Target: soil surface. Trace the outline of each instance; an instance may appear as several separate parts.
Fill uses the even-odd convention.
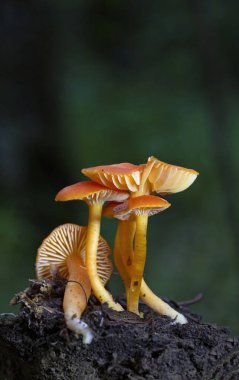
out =
[[[89,345],[84,345],[81,338],[76,338],[73,333],[67,330],[65,326],[62,305],[65,283],[59,279],[54,281],[32,281],[29,288],[14,297],[12,304],[21,303],[21,309],[18,315],[8,314],[0,314],[0,380],[33,380],[37,379],[58,380],[100,379],[175,380],[212,380],[216,379],[225,380],[239,379],[239,338],[232,338],[227,328],[202,323],[198,316],[190,312],[184,307],[173,302],[172,306],[180,310],[189,319],[189,323],[185,325],[172,324],[171,320],[166,317],[159,316],[142,304],[140,308],[144,313],[143,320],[129,312],[113,312],[104,305],[102,306],[92,297],[83,318],[90,326],[94,334],[94,341]],[[124,307],[124,299],[119,300]]]

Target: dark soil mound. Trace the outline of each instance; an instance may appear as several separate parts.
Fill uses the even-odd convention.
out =
[[[133,314],[126,312],[118,313],[101,306],[92,298],[83,319],[89,324],[94,333],[94,339],[91,345],[84,346],[81,338],[76,339],[72,333],[66,330],[62,310],[62,298],[64,290],[64,283],[58,280],[53,283],[49,281],[32,282],[30,288],[16,296],[13,303],[21,303],[22,307],[18,316],[7,314],[0,315],[0,379],[9,380],[26,380],[45,379],[49,380],[110,379],[155,379],[172,380],[191,379],[207,380],[220,379],[225,380],[239,379],[239,339],[230,337],[229,331],[225,328],[202,323],[199,318],[185,309],[181,310],[189,319],[189,323],[185,325],[173,325],[171,320],[166,317],[159,316],[141,304],[144,315],[144,320],[139,318]],[[174,303],[173,307],[179,307]]]

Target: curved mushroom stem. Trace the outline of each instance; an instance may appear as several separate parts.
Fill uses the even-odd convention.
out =
[[[93,338],[93,334],[87,324],[80,319],[81,316],[86,307],[89,297],[91,293],[91,288],[89,278],[85,267],[82,266],[82,262],[79,256],[77,254],[67,257],[67,264],[69,275],[68,281],[65,290],[63,303],[64,315],[67,327],[71,330],[77,335],[83,335],[83,343],[90,344]]]
[[[135,230],[135,221],[120,221],[118,226],[117,233],[118,235],[117,240],[115,243],[120,251],[120,255],[119,260],[122,260],[121,266],[121,270],[126,278],[130,278],[131,268],[129,265],[128,258],[133,258],[133,245]],[[151,290],[145,282],[144,279],[142,279],[140,291],[140,298],[152,309],[156,312],[161,315],[165,315],[173,319],[174,323],[178,323],[183,324],[187,323],[187,319],[180,313],[175,310],[169,305],[151,291]],[[127,296],[127,290],[126,293]]]
[[[93,292],[96,297],[102,304],[107,303],[109,307],[117,311],[122,311],[123,309],[120,304],[116,303],[113,299],[112,295],[107,291],[103,285],[97,272],[97,252],[98,244],[100,233],[100,225],[102,210],[102,203],[95,203],[89,205],[89,218],[87,234],[86,247],[86,266]]]
[[[141,284],[143,276],[146,258],[146,249],[147,241],[146,236],[147,232],[148,214],[143,214],[136,216],[135,249],[134,254],[133,263],[131,273],[131,280],[129,294],[128,310],[135,313],[139,315],[138,307]]]
[[[180,313],[173,309],[172,307],[155,295],[147,285],[143,279],[141,283],[140,296],[141,299],[152,309],[156,312],[162,315],[165,315],[173,319],[174,323],[185,324],[188,322],[186,318]]]
[[[127,307],[128,310],[129,295],[130,287],[130,277],[129,273],[131,272],[131,265],[132,267],[134,253],[133,248],[133,243],[135,232],[135,222],[130,220],[119,220],[115,239],[114,248],[114,261],[117,269],[124,283],[126,293]]]

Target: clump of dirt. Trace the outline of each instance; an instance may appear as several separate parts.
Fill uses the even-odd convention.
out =
[[[54,280],[32,281],[29,288],[15,296],[12,302],[14,304],[21,303],[21,309],[18,315],[6,314],[0,315],[0,378],[8,380],[33,380],[37,379],[58,380],[100,379],[173,380],[210,380],[214,379],[228,380],[239,379],[239,338],[231,338],[228,328],[202,323],[201,319],[186,308],[173,302],[172,306],[180,310],[189,319],[189,323],[185,325],[173,324],[169,318],[158,315],[144,305],[140,305],[144,315],[143,320],[129,312],[115,312],[109,309],[105,305],[101,306],[93,296],[82,319],[91,327],[94,334],[94,341],[89,345],[84,345],[81,338],[76,338],[73,333],[67,330],[65,326],[62,304],[65,282],[59,278]],[[124,299],[117,300],[124,306]]]

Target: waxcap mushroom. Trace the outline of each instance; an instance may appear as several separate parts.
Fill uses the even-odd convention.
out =
[[[172,205],[169,202],[157,196],[149,195],[143,195],[137,197],[131,198],[124,202],[119,205],[116,205],[113,209],[114,217],[119,218],[117,219],[125,220],[129,219],[132,215],[139,215],[146,214],[149,216],[154,215],[165,210]]]
[[[69,256],[73,254],[79,255],[83,265],[86,266],[86,247],[87,227],[68,223],[57,227],[44,239],[40,247],[38,248],[35,267],[36,267],[37,279],[52,278],[52,269],[56,268],[58,273],[62,278],[67,279],[69,275],[66,261]],[[112,275],[113,269],[112,263],[109,258],[111,251],[109,246],[105,239],[100,235],[98,246],[97,255],[97,271],[103,284],[106,284]]]
[[[85,263],[86,239],[87,228],[72,224],[64,224],[54,229],[48,237],[42,243],[38,250],[36,261],[36,272],[39,279],[52,277],[52,271],[57,270],[60,276],[67,279],[63,302],[64,315],[67,327],[77,335],[83,335],[83,343],[90,344],[93,338],[91,330],[85,322],[81,320],[81,316],[85,309],[91,292],[91,286]],[[100,236],[99,240],[97,256],[97,266],[98,274],[104,284],[108,281],[112,273],[112,265],[108,257],[110,252],[110,248],[104,239]]]
[[[119,221],[115,241],[114,254],[114,258],[116,266],[125,286],[127,303],[129,299],[129,290],[131,274],[131,263],[134,255],[133,248],[133,243],[135,227],[134,218],[131,222],[131,217],[127,220],[119,218]],[[169,317],[176,323],[184,324],[187,323],[187,319],[180,313],[174,309],[155,294],[152,291],[146,283],[143,277],[142,280],[140,290],[140,297],[144,303],[145,303],[152,309],[161,315],[165,315]],[[117,214],[114,211],[121,208],[125,209],[126,201],[122,205],[115,202],[109,202],[103,209],[102,215],[106,217],[113,218],[113,217],[117,218]]]
[[[106,201],[117,201],[121,202],[129,197],[129,195],[127,192],[118,190],[110,189],[102,185],[92,181],[82,181],[66,187],[59,191],[54,199],[57,201],[83,200],[89,204],[100,202],[104,203]]]
[[[147,166],[150,166],[150,172],[148,176],[148,180],[151,185],[152,191],[158,193],[162,194],[166,194],[175,193],[183,191],[189,187],[196,179],[199,174],[197,171],[174,165],[163,162],[152,156],[148,158],[148,162],[145,167],[147,171]]]
[[[139,314],[138,306],[141,286],[144,271],[147,249],[147,237],[146,239],[147,232],[148,216],[161,212],[170,206],[170,203],[160,197],[149,195],[138,196],[132,197],[127,201],[114,208],[115,213],[114,216],[122,221],[135,220],[135,225],[134,254],[130,272],[130,284],[129,291],[127,291],[128,296],[127,303],[127,307],[129,311]],[[122,232],[119,231],[119,241],[122,236]],[[132,239],[134,232],[132,228]]]
[[[144,167],[144,165],[136,165],[129,163],[119,163],[121,164],[104,165],[82,169],[82,173],[94,181],[103,185],[109,188],[115,189],[126,190],[133,192],[138,191],[140,185],[141,177]]]
[[[101,281],[97,271],[97,250],[100,233],[100,225],[103,205],[105,201],[116,201],[120,202],[127,199],[129,197],[129,193],[125,191],[110,189],[97,183],[90,181],[83,181],[64,188],[57,194],[55,199],[58,201],[81,200],[85,201],[89,207],[89,214],[87,234],[86,245],[86,266],[92,288],[95,296],[102,303],[106,303],[113,309],[119,311],[123,310],[122,306],[114,301],[112,296],[109,291],[107,291]]]

